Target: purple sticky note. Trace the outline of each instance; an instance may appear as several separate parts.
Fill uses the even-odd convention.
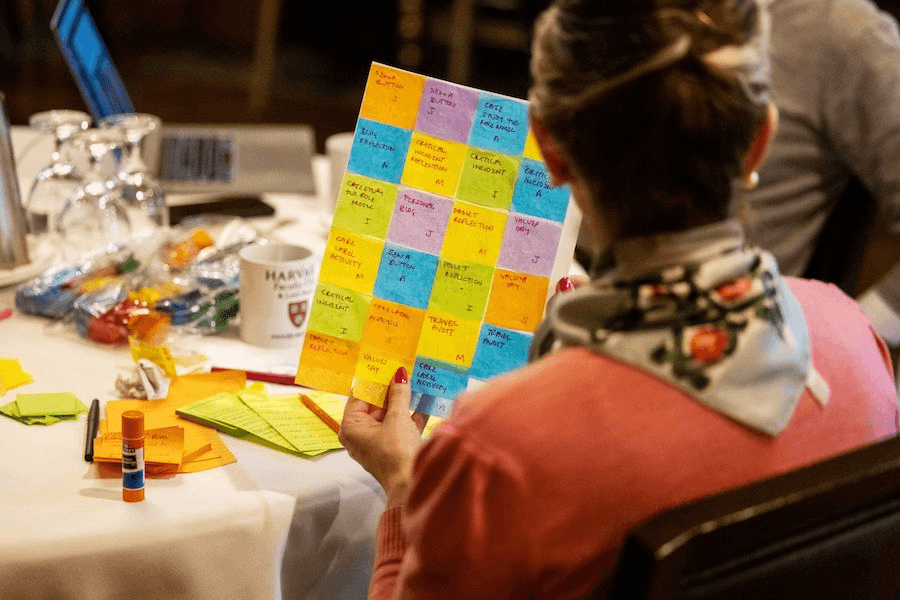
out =
[[[442,246],[447,225],[452,211],[453,201],[449,199],[400,185],[387,240],[405,245],[411,248],[439,255]]]
[[[473,117],[478,103],[478,93],[473,90],[448,83],[444,81],[428,79],[423,92],[417,118],[416,129],[436,137],[465,144],[468,140]]]
[[[551,274],[562,229],[557,223],[518,213],[510,213],[507,223],[497,265],[507,269],[547,277]]]

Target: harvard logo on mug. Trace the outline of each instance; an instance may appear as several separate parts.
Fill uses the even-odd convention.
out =
[[[307,301],[298,302],[288,303],[288,313],[291,321],[295,327],[301,327],[304,323],[307,312]]]

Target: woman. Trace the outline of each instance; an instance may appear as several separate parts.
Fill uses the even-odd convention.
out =
[[[533,344],[532,364],[458,398],[454,414],[419,448],[419,417],[408,415],[409,389],[405,370],[398,370],[385,412],[349,398],[340,435],[350,454],[382,484],[387,494],[370,595],[375,598],[582,598],[611,567],[626,532],[660,510],[782,472],[896,433],[897,406],[886,349],[856,304],[831,285],[781,278],[770,255],[745,244],[740,223],[728,217],[733,185],[750,185],[775,129],[777,115],[766,94],[765,7],[752,0],[558,0],[537,20],[532,60],[532,127],[555,183],[568,185],[598,239],[612,242],[615,270],[554,298]]]

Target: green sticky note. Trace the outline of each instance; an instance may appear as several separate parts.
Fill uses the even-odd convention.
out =
[[[22,420],[21,414],[19,413],[18,406],[15,400],[0,407],[0,413],[17,420]]]
[[[370,299],[364,294],[323,282],[319,282],[313,300],[313,305],[308,326],[312,330],[346,340],[359,341],[363,335],[369,311]]]
[[[333,220],[333,226],[382,239],[386,237],[399,186],[359,175],[349,173],[344,180]]]
[[[18,394],[16,401],[19,413],[23,417],[40,417],[50,415],[74,415],[88,410],[73,393],[67,392],[61,393],[23,394]]]

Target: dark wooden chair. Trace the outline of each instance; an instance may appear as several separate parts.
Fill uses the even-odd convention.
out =
[[[792,472],[663,512],[632,531],[623,545],[615,572],[588,598],[612,600],[727,599],[795,600],[852,599],[900,599],[900,437],[894,437]]]
[[[803,274],[804,278],[823,281],[834,284],[850,296],[855,297],[864,290],[860,289],[860,278],[861,266],[880,210],[875,199],[857,178],[853,178],[849,182],[818,236],[814,252]]]

